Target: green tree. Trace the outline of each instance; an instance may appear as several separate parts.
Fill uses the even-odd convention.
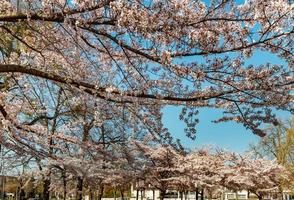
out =
[[[280,121],[280,123],[276,126],[271,126],[265,129],[267,136],[261,138],[259,142],[254,145],[250,145],[250,150],[258,157],[264,157],[272,159],[277,159],[278,163],[284,166],[288,169],[290,174],[290,178],[289,182],[283,184],[286,188],[293,189],[294,187],[294,116],[292,119],[285,122]]]

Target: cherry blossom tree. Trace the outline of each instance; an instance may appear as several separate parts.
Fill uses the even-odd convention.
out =
[[[129,188],[131,183],[136,183],[135,188],[140,191],[147,189],[157,190],[161,191],[160,198],[163,199],[167,191],[179,191],[182,199],[184,194],[190,191],[201,191],[205,191],[206,196],[220,195],[224,188],[235,191],[246,190],[257,195],[259,199],[270,193],[275,194],[279,194],[279,185],[284,181],[288,179],[288,172],[274,160],[254,159],[248,155],[240,155],[231,152],[219,151],[214,152],[209,149],[202,149],[190,152],[184,152],[172,146],[164,145],[151,145],[140,141],[130,140],[128,147],[113,154],[108,154],[107,159],[104,155],[108,152],[99,152],[100,158],[97,156],[90,159],[86,156],[62,157],[63,160],[52,159],[49,163],[48,167],[51,173],[51,178],[50,191],[56,195],[76,195],[78,199],[83,193],[91,193],[90,189],[97,188],[97,185],[102,184],[120,191],[122,199],[124,196],[124,191]],[[40,170],[37,174],[35,169],[29,177],[37,185],[43,182],[44,178],[48,176],[46,170]],[[79,176],[82,181],[82,186],[76,181]],[[66,175],[62,174],[66,170]]]
[[[184,152],[175,149],[174,147],[166,145],[157,145],[153,147],[138,141],[134,141],[134,145],[138,152],[140,157],[145,161],[144,167],[142,170],[144,175],[140,177],[144,185],[145,183],[145,188],[149,188],[153,190],[155,189],[160,191],[160,199],[164,199],[166,194],[167,190],[174,189],[173,184],[179,175],[179,170],[177,167],[177,161],[180,160]]]
[[[168,190],[173,190],[181,193],[181,198],[189,191],[196,191],[204,190],[209,198],[215,195],[221,195],[224,189],[235,191],[246,190],[257,195],[260,200],[266,195],[271,193],[275,194],[279,194],[279,185],[284,181],[289,179],[289,175],[288,171],[274,160],[259,159],[255,159],[250,155],[241,155],[231,152],[222,151],[220,150],[216,151],[206,148],[190,152],[185,152],[179,151],[170,146],[159,146],[151,147],[136,140],[135,145],[138,147],[139,155],[143,157],[146,163],[142,169],[144,176],[139,176],[142,180],[141,187],[160,190],[161,194],[160,196],[162,199]]]
[[[193,191],[197,191],[203,190],[208,191],[211,193],[220,189],[222,189],[222,172],[224,168],[227,157],[227,153],[222,152],[212,153],[209,148],[205,148],[190,153],[185,157],[183,162],[179,162],[179,167],[184,168],[186,172],[185,171],[186,178],[190,183],[189,189]]]
[[[265,135],[259,128],[260,122],[277,124],[272,108],[293,112],[293,97],[290,91],[293,85],[292,67],[293,53],[293,26],[292,13],[293,5],[284,0],[274,1],[255,1],[251,0],[239,5],[232,1],[221,1],[215,0],[208,4],[198,1],[131,1],[124,0],[78,1],[57,1],[19,0],[17,4],[7,0],[1,0],[1,33],[5,36],[1,41],[1,62],[0,71],[4,78],[10,73],[17,74],[22,79],[30,77],[49,80],[62,87],[68,86],[80,93],[92,95],[95,99],[112,102],[117,106],[126,105],[130,106],[137,112],[139,108],[151,109],[155,119],[160,119],[160,110],[165,104],[184,105],[184,109],[189,109],[184,118],[193,118],[195,111],[191,108],[210,107],[226,110],[223,116],[216,122],[233,120],[243,124],[247,128],[252,129],[255,134]],[[274,65],[266,62],[262,65],[254,66],[245,64],[246,59],[258,51],[267,51],[278,56],[285,61],[286,65]],[[187,135],[194,138],[196,119],[187,120]],[[8,95],[5,89],[3,96]]]
[[[107,169],[117,175],[117,180],[121,180],[125,177],[131,178],[125,169],[134,170],[133,174],[138,174],[131,161],[125,162],[124,147],[128,147],[128,138],[144,141],[146,145],[141,145],[141,159],[146,161],[146,167],[149,173],[146,182],[161,190],[163,199],[166,190],[177,185],[178,189],[183,185],[197,185],[211,189],[221,184],[221,167],[225,167],[223,159],[206,153],[202,161],[197,158],[202,156],[199,152],[187,159],[188,164],[194,167],[183,170],[176,164],[178,160],[186,159],[183,152],[178,151],[181,147],[172,137],[162,122],[162,108],[167,105],[182,106],[182,111],[179,116],[187,125],[185,130],[188,137],[195,139],[198,108],[206,107],[223,110],[223,115],[214,122],[234,121],[241,123],[255,134],[265,136],[259,127],[264,123],[278,124],[273,109],[283,110],[293,114],[293,5],[285,0],[272,1],[249,0],[240,5],[231,0],[214,0],[209,3],[190,0],[159,0],[155,1],[103,0],[70,1],[60,0],[0,0],[0,82],[0,94],[1,144],[19,154],[33,156],[47,174],[41,173],[46,181],[47,189],[51,184],[50,177],[65,171],[76,183],[77,199],[80,199],[84,186],[89,185],[97,178],[100,182],[95,184],[109,183],[108,178],[99,174]],[[261,65],[247,65],[246,60],[261,51],[266,51],[284,61],[279,65],[265,62]],[[108,156],[112,160],[109,169],[105,164]],[[157,150],[150,148],[150,144],[159,146]],[[205,162],[210,163],[214,168],[205,167]],[[187,173],[195,177],[187,180]],[[121,169],[115,162],[122,163]],[[95,177],[88,176],[94,171]],[[121,182],[117,187],[121,187],[125,183]],[[159,154],[159,148],[165,153]],[[48,197],[48,189],[44,193]]]
[[[247,154],[247,156],[242,156],[238,159],[234,159],[231,164],[224,172],[226,178],[224,180],[224,186],[235,191],[242,190],[246,190],[255,194],[256,194],[259,199],[261,199],[270,192],[278,193],[280,192],[279,187],[281,183],[289,178],[288,173],[283,166],[279,165],[276,160],[254,159],[250,158]]]

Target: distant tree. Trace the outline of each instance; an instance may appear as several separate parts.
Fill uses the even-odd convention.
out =
[[[258,199],[263,199],[265,195],[272,193],[279,195],[282,195],[280,188],[281,183],[289,178],[287,172],[283,166],[278,164],[276,160],[258,159],[252,159],[250,155],[238,155],[238,157],[231,160],[228,166],[227,168],[220,173],[224,176],[223,182],[223,186],[234,191],[246,190],[251,193],[257,195]]]
[[[138,151],[138,155],[143,159],[144,159],[144,163],[142,169],[142,176],[138,176],[138,180],[139,190],[143,190],[149,188],[157,190],[160,192],[160,197],[159,195],[160,200],[164,199],[167,193],[168,189],[180,189],[173,186],[176,179],[185,177],[179,177],[179,170],[178,161],[182,159],[184,153],[175,149],[171,146],[165,145],[157,145],[153,147],[136,141],[134,144],[134,148]]]
[[[294,188],[294,116],[292,119],[284,122],[281,120],[277,126],[271,126],[265,129],[267,136],[263,138],[256,144],[251,144],[250,149],[256,157],[263,158],[276,159],[278,163],[284,166],[288,169],[291,174],[292,179],[287,183],[283,183],[290,187]]]

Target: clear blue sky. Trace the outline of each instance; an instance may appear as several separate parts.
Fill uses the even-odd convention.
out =
[[[222,111],[210,109],[200,109],[199,116],[200,121],[197,127],[197,134],[196,139],[197,140],[193,141],[185,136],[184,129],[185,126],[183,122],[179,120],[179,113],[181,109],[177,107],[173,106],[167,106],[163,111],[163,121],[165,126],[167,127],[174,137],[181,139],[182,143],[187,147],[192,148],[196,147],[200,147],[204,145],[212,145],[216,147],[224,148],[231,151],[235,151],[241,153],[247,150],[249,143],[254,143],[258,141],[259,137],[253,134],[250,130],[246,130],[242,125],[234,122],[230,122],[215,124],[210,121],[217,119],[221,112]],[[247,61],[247,64],[263,64],[269,62],[275,64],[285,64],[277,57],[269,53],[265,52],[255,52],[252,58]],[[278,112],[277,114],[279,118],[284,119],[291,118],[290,114],[282,112]]]

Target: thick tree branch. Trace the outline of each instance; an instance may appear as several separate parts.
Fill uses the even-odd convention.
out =
[[[211,94],[203,96],[204,95],[199,95],[195,97],[191,96],[191,97],[165,96],[160,97],[156,95],[142,92],[124,92],[116,90],[110,91],[104,87],[96,87],[95,85],[80,81],[73,80],[69,77],[65,77],[51,73],[24,66],[11,64],[0,64],[0,73],[10,73],[8,72],[20,73],[30,75],[60,83],[70,85],[81,89],[87,93],[93,95],[95,95],[100,98],[112,101],[116,100],[107,98],[107,94],[117,95],[119,97],[130,97],[142,99],[157,100],[162,102],[166,101],[170,104],[189,102],[203,101],[215,98],[234,93],[239,91],[233,90],[215,92]],[[135,101],[124,101],[124,103],[131,103]]]
[[[28,20],[43,21],[60,23],[64,23],[66,19],[68,23],[75,24],[79,20],[72,17],[69,17],[65,15],[62,13],[57,13],[50,15],[33,14],[30,16],[27,15],[22,13],[18,13],[16,14],[4,15],[0,15],[0,22],[12,22],[16,23],[16,22]],[[90,21],[87,23],[85,24],[98,25],[114,25],[114,21],[112,20],[106,20],[100,21],[94,20],[96,21]]]

